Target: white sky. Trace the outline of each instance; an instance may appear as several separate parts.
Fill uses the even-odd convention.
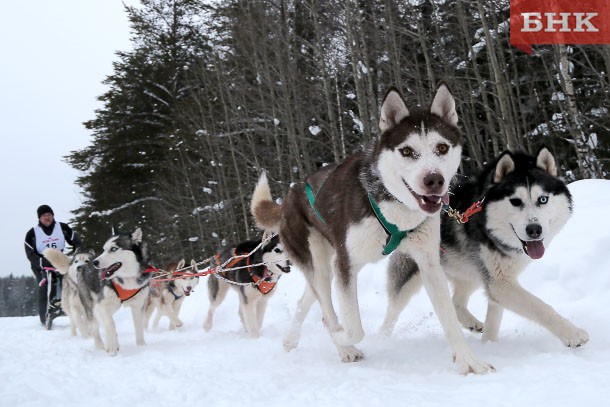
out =
[[[94,118],[94,110],[102,106],[95,98],[107,90],[101,83],[112,71],[112,62],[116,60],[115,51],[131,49],[129,27],[122,0],[21,0],[2,2],[0,10],[0,135],[3,146],[0,152],[0,190],[3,196],[1,207],[3,216],[0,238],[0,250],[2,261],[0,276],[12,275],[32,275],[23,248],[25,233],[37,222],[36,209],[41,203],[49,204],[54,210],[57,220],[67,222],[71,211],[79,207],[80,199],[78,188],[73,184],[77,175],[61,158],[90,144],[91,136],[81,123]],[[126,0],[125,5],[140,4],[135,0]]]

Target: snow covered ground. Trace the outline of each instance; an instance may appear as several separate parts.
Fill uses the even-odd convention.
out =
[[[531,265],[521,278],[523,285],[550,304],[561,314],[589,332],[590,342],[580,349],[569,349],[542,327],[509,312],[505,312],[499,342],[482,344],[478,334],[466,332],[467,340],[477,357],[494,365],[498,372],[492,374],[459,376],[451,363],[451,353],[425,292],[421,291],[403,313],[391,338],[376,334],[385,313],[385,261],[369,266],[358,278],[363,321],[367,334],[358,347],[366,354],[364,362],[342,364],[321,321],[321,313],[316,304],[305,322],[300,346],[288,354],[282,347],[282,337],[287,328],[305,282],[298,270],[281,279],[275,295],[270,301],[261,339],[246,339],[237,315],[237,296],[232,291],[218,310],[212,331],[206,335],[202,326],[208,303],[205,278],[185,302],[181,316],[186,325],[177,331],[167,331],[167,319],[162,320],[159,329],[146,332],[147,346],[136,347],[130,311],[122,308],[116,315],[121,347],[118,357],[110,357],[94,348],[92,341],[70,336],[67,317],[56,319],[53,331],[44,331],[36,317],[0,318],[0,406],[83,406],[96,407],[193,405],[206,406],[473,406],[602,406],[608,403],[610,374],[610,180],[583,180],[570,185],[575,201],[575,212],[565,229],[548,248],[544,258]],[[485,308],[483,293],[477,292],[470,303],[475,315],[483,319]]]

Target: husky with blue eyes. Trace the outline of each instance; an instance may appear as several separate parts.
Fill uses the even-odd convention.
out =
[[[567,222],[572,212],[572,199],[566,184],[558,177],[555,159],[548,149],[543,148],[534,156],[519,152],[506,151],[477,175],[452,188],[450,208],[470,217],[459,222],[445,214],[441,224],[441,264],[454,289],[452,298],[459,320],[463,327],[472,331],[483,332],[483,341],[496,341],[504,309],[510,310],[542,325],[569,347],[579,347],[588,341],[588,334],[557,313],[553,308],[523,288],[516,279],[529,263],[544,256],[546,247]],[[381,331],[390,335],[401,311],[421,285],[419,272],[416,264],[407,256],[397,253],[390,260],[388,284],[389,305]],[[469,297],[481,285],[485,289],[488,299],[488,308],[484,324],[471,314],[467,308]]]

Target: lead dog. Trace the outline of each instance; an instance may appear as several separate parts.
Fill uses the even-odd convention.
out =
[[[150,294],[146,302],[144,312],[144,326],[148,327],[150,318],[156,308],[157,312],[152,327],[157,328],[161,317],[165,316],[170,319],[169,328],[171,331],[184,325],[179,316],[180,310],[186,297],[190,296],[194,289],[199,283],[197,264],[193,259],[189,267],[185,269],[185,261],[183,258],[179,263],[173,262],[168,265],[166,269],[169,273],[171,279],[164,281],[158,281],[152,280],[151,285]]]
[[[462,147],[462,136],[457,126],[458,119],[453,98],[445,83],[440,83],[429,109],[408,108],[397,89],[388,90],[381,107],[379,127],[381,134],[364,153],[352,155],[339,164],[326,167],[306,178],[306,182],[295,185],[288,191],[282,204],[273,202],[266,176],[262,175],[252,197],[251,210],[257,224],[261,229],[277,231],[291,261],[304,272],[308,284],[297,308],[292,327],[285,339],[285,347],[288,351],[297,345],[303,320],[315,300],[319,300],[326,326],[343,362],[362,360],[363,354],[354,345],[364,337],[357,296],[357,273],[365,264],[377,261],[394,250],[409,255],[419,266],[424,284],[454,353],[454,360],[461,373],[483,373],[493,370],[492,366],[475,359],[463,336],[441,267],[439,254],[440,234],[440,211],[442,204],[448,202],[448,186],[460,163]],[[336,285],[341,314],[340,324],[331,299],[331,281],[334,274],[337,281]]]
[[[276,291],[275,287],[280,277],[285,273],[290,272],[290,263],[287,259],[277,236],[263,243],[267,239],[264,235],[263,239],[243,242],[232,248],[226,248],[220,251],[216,257],[217,264],[229,270],[214,273],[208,277],[208,293],[210,304],[204,328],[207,333],[212,327],[214,314],[216,309],[223,301],[229,288],[233,288],[239,295],[239,316],[248,335],[253,338],[259,337],[263,323],[268,301]]]
[[[569,347],[580,346],[588,341],[588,334],[561,316],[551,307],[522,287],[516,278],[532,261],[542,258],[548,245],[569,219],[572,209],[572,198],[566,186],[558,177],[555,159],[547,148],[542,148],[534,157],[524,153],[507,151],[466,182],[453,189],[450,206],[464,213],[473,203],[481,202],[481,212],[473,214],[467,222],[462,224],[445,217],[442,223],[442,247],[441,258],[444,269],[454,288],[453,301],[460,321],[464,327],[472,331],[483,332],[483,340],[497,341],[504,308],[509,309],[544,326]],[[390,261],[388,284],[389,304],[382,331],[387,334],[391,332],[400,313],[411,297],[421,286],[417,265],[398,252]],[[467,308],[469,297],[481,285],[485,289],[488,299],[487,315],[484,324],[472,315]]]

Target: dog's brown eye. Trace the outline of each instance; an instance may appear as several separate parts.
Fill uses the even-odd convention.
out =
[[[414,157],[414,151],[409,147],[404,147],[399,150],[403,157],[412,158]]]
[[[437,151],[438,155],[443,155],[447,154],[449,150],[449,146],[446,144],[442,143],[437,146]]]

